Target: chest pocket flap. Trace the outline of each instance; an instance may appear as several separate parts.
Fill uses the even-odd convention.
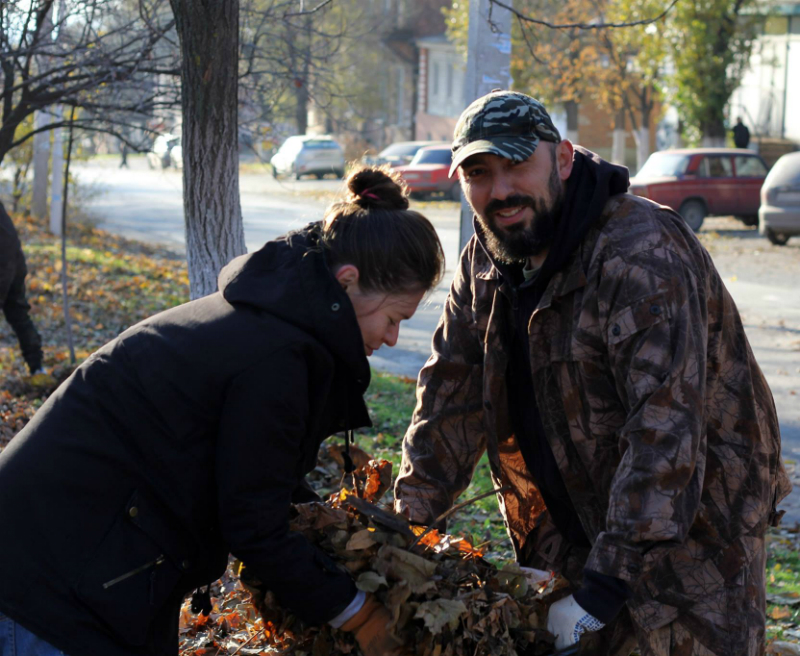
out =
[[[609,321],[607,329],[607,342],[610,347],[624,341],[634,335],[668,319],[671,316],[665,293],[659,293],[639,300],[615,314]]]

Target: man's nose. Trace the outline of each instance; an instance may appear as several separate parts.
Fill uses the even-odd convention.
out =
[[[508,176],[501,173],[494,175],[492,179],[492,199],[505,200],[508,196],[512,194],[512,188]]]
[[[394,325],[390,325],[384,337],[384,342],[387,346],[392,347],[396,344],[398,339],[399,333],[399,323]]]

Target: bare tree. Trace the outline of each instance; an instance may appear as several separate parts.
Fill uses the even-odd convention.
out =
[[[160,104],[173,104],[175,99],[161,96],[156,83],[159,75],[177,73],[175,48],[169,47],[168,36],[174,25],[165,0],[61,0],[54,7],[54,0],[3,0],[0,4],[0,107],[3,113],[0,128],[0,163],[9,151],[38,133],[66,125],[67,121],[56,118],[21,134],[18,128],[33,112],[61,104],[78,108],[75,128],[110,132],[125,140],[129,139],[129,128],[139,126]]]

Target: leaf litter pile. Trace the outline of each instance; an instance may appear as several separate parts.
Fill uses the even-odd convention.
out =
[[[409,651],[422,656],[442,656],[462,654],[552,654],[553,637],[544,629],[549,605],[568,593],[562,579],[554,578],[538,587],[529,584],[523,571],[515,564],[499,569],[483,558],[482,552],[463,539],[409,523],[406,519],[379,505],[379,500],[391,485],[391,462],[371,460],[359,450],[353,460],[363,465],[355,472],[353,491],[332,492],[327,501],[294,505],[291,527],[334,558],[353,577],[359,589],[373,593],[388,609],[392,617],[391,627]],[[232,560],[224,577],[211,586],[211,613],[199,612],[197,599],[185,601],[181,615],[181,655],[185,656],[249,654],[307,654],[315,656],[334,656],[360,653],[351,635],[328,626],[308,627],[278,605],[272,594],[262,589],[240,562]],[[311,485],[319,491],[328,491],[342,480],[341,453],[337,446],[322,446],[318,468],[309,476]]]

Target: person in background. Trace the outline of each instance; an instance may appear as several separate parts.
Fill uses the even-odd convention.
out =
[[[710,257],[691,230],[674,210],[627,193],[628,171],[562,139],[541,102],[521,93],[500,90],[478,99],[463,112],[455,128],[451,174],[458,172],[463,192],[474,212],[475,234],[464,250],[433,341],[433,353],[419,376],[416,409],[403,443],[403,460],[395,488],[396,509],[415,522],[430,524],[465,490],[482,453],[487,451],[504,519],[520,564],[539,571],[554,570],[569,580],[573,593],[552,605],[546,622],[558,650],[572,646],[586,633],[597,654],[629,654],[637,642],[641,656],[762,654],[765,646],[765,530],[780,519],[775,506],[791,488],[781,462],[781,442],[773,397],[748,343],[739,314]]]
[[[31,374],[41,373],[43,360],[40,336],[30,317],[30,306],[26,298],[25,280],[27,273],[26,263],[17,231],[4,206],[0,202],[0,304],[6,319],[16,333],[22,353]]]
[[[289,530],[291,502],[310,500],[304,475],[315,468],[320,442],[333,433],[371,425],[363,396],[371,380],[368,356],[383,346],[395,346],[401,322],[410,319],[424,295],[438,283],[445,268],[442,248],[434,227],[421,214],[409,210],[407,197],[395,179],[381,169],[355,170],[347,179],[348,197],[332,206],[322,220],[270,242],[256,252],[236,258],[221,271],[218,292],[161,313],[134,326],[90,356],[46,401],[30,422],[0,454],[0,596],[0,656],[48,656],[62,652],[75,656],[175,656],[178,652],[178,612],[186,594],[221,577],[231,552],[287,608],[309,624],[329,624],[353,632],[365,656],[396,654],[401,647],[388,630],[389,612],[375,598],[358,591],[350,575],[300,534]],[[22,653],[11,643],[33,645]]]
[[[741,117],[737,117],[737,124],[732,128],[734,143],[737,148],[745,149],[748,147],[750,139],[750,133],[748,128],[744,125]]]

